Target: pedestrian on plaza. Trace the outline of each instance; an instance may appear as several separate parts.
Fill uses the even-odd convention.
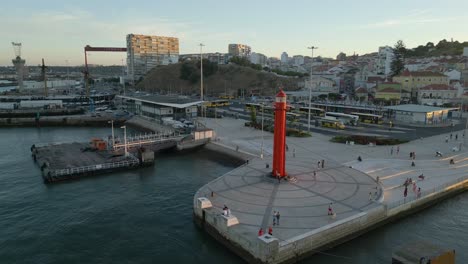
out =
[[[452,133],[450,133],[450,140],[452,140]]]
[[[407,197],[408,189],[405,185],[404,194],[404,198],[406,198]]]
[[[411,166],[414,167],[415,167],[415,165],[414,161],[412,161]]]
[[[416,155],[414,151],[413,153],[413,158],[412,156],[413,160],[415,160]]]
[[[421,189],[419,186],[417,193],[417,198],[420,198],[421,196]]]
[[[286,150],[288,153],[289,149],[288,144],[285,144]]]
[[[276,220],[278,225],[280,225],[280,213],[278,210],[276,213]]]
[[[392,146],[390,151],[391,155],[392,157],[393,155],[393,146]]]
[[[456,134],[455,137],[456,140],[458,140],[458,134]]]
[[[317,165],[318,170],[321,166],[321,161],[319,160],[317,164]]]
[[[417,189],[416,182],[413,182],[412,187],[414,193],[416,193],[416,187]]]
[[[374,199],[377,199],[378,195],[378,192],[376,190],[374,194]]]
[[[324,168],[324,160],[322,160],[321,165],[322,168]]]
[[[271,226],[269,226],[268,232],[269,236],[270,234],[271,236],[273,231]]]
[[[296,153],[295,148],[293,148],[293,157],[295,157]]]
[[[264,233],[263,229],[261,227],[258,232],[258,236],[262,236]]]
[[[412,159],[413,153],[414,152],[410,152],[409,157],[410,155],[410,159]]]
[[[446,135],[445,142],[448,143],[449,137],[448,139],[448,135],[447,137]]]
[[[396,155],[398,155],[400,150],[399,146],[397,146]]]
[[[313,179],[316,180],[316,171],[314,171],[313,174]]]
[[[330,203],[328,209],[328,215],[333,215],[333,211],[332,206],[331,208],[332,203]]]
[[[369,201],[373,200],[372,199],[372,192],[369,192]]]
[[[276,211],[274,211],[273,214],[273,226],[277,225],[276,224]]]
[[[464,131],[462,137],[465,138],[465,133]]]
[[[360,162],[362,161],[361,155],[360,157],[359,155],[357,160]]]

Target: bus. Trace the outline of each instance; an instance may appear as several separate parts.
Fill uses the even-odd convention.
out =
[[[234,96],[230,95],[220,95],[219,98],[222,99],[235,99]]]
[[[300,120],[301,116],[301,115],[297,113],[288,112],[287,111],[286,116],[287,121],[294,122],[296,122]]]
[[[324,117],[325,118],[320,119],[320,123],[322,127],[326,127],[330,128],[341,129],[341,130],[345,129],[345,125],[344,124],[341,120],[337,119]]]
[[[342,121],[344,125],[351,125],[355,126],[358,124],[359,118],[357,115],[353,115],[341,113],[333,112],[326,112],[325,115],[325,117],[332,117]]]
[[[231,103],[227,100],[216,100],[212,101],[207,101],[202,104],[206,107],[218,107],[229,106],[230,104]]]
[[[325,111],[323,109],[319,108],[316,108],[312,107],[310,108],[311,116],[322,117],[325,115]],[[309,108],[310,107],[300,107],[299,110],[299,112],[303,113],[308,114]]]
[[[359,121],[364,123],[377,124],[383,124],[383,117],[382,115],[378,115],[366,113],[352,112],[351,114],[359,117]]]

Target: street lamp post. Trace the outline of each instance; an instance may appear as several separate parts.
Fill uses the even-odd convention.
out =
[[[202,101],[201,110],[202,111],[201,115],[203,118],[204,110],[204,106],[203,101],[204,101],[203,76],[203,56],[202,49],[205,45],[201,43],[199,44],[200,48],[200,72],[201,70],[200,79],[200,100]]]
[[[107,122],[110,123],[111,123],[112,133],[112,147],[114,147],[115,143],[114,129],[113,122],[114,124],[114,120],[111,120]]]
[[[262,103],[262,110],[261,127],[262,136],[261,147],[261,159],[263,159],[264,153],[264,106]]]
[[[126,126],[124,126],[120,127],[124,129],[124,143],[125,157],[129,156],[128,155],[127,144],[126,129]]]
[[[310,49],[311,49],[311,61],[310,78],[309,94],[308,119],[308,132],[310,132],[311,124],[310,125],[311,117],[311,105],[312,87],[312,82],[313,64],[313,53],[314,49],[318,49],[318,47],[312,46],[307,48]]]

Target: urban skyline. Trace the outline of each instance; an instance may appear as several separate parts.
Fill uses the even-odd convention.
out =
[[[355,3],[344,3],[339,6],[333,6],[322,3],[311,3],[304,1],[268,3],[264,1],[253,2],[241,1],[234,5],[224,5],[221,9],[217,1],[206,1],[194,4],[188,1],[158,3],[146,2],[144,9],[129,6],[124,2],[103,1],[87,5],[77,1],[69,1],[65,4],[58,1],[47,1],[39,3],[27,1],[20,7],[11,2],[3,3],[3,10],[9,11],[0,17],[4,42],[0,42],[0,66],[10,66],[13,55],[11,41],[23,43],[22,56],[28,65],[37,65],[43,57],[49,65],[65,65],[65,60],[71,65],[83,65],[83,47],[87,45],[96,46],[125,47],[125,36],[130,33],[175,37],[180,39],[180,54],[197,53],[199,48],[198,43],[205,43],[204,52],[227,52],[228,45],[232,43],[243,43],[252,47],[252,52],[262,53],[270,57],[279,57],[284,50],[291,55],[308,55],[307,46],[314,45],[318,46],[317,56],[334,57],[341,52],[348,54],[363,54],[377,51],[379,46],[392,45],[401,38],[409,48],[431,41],[436,42],[442,39],[464,41],[468,39],[468,33],[462,27],[468,23],[468,16],[458,15],[460,10],[468,9],[468,3],[461,1],[452,1],[441,3],[434,1],[414,1],[410,2],[398,1],[389,6],[378,5],[366,0]],[[120,65],[126,54],[91,53],[89,64]]]

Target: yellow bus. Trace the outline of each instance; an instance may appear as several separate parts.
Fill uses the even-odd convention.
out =
[[[234,99],[234,96],[230,95],[220,95],[219,98],[222,99]]]
[[[323,117],[325,115],[325,111],[323,109],[319,108],[310,107],[311,116]],[[309,107],[300,107],[298,111],[304,113],[308,115]]]
[[[364,123],[379,124],[383,124],[383,117],[382,115],[378,115],[366,113],[352,112],[351,114],[359,117],[359,121]]]
[[[330,128],[341,129],[341,130],[345,129],[345,126],[341,120],[335,119],[323,118],[320,120],[321,126]]]
[[[230,104],[231,103],[227,100],[216,100],[212,101],[207,101],[202,104],[206,107],[218,107],[229,106]]]

